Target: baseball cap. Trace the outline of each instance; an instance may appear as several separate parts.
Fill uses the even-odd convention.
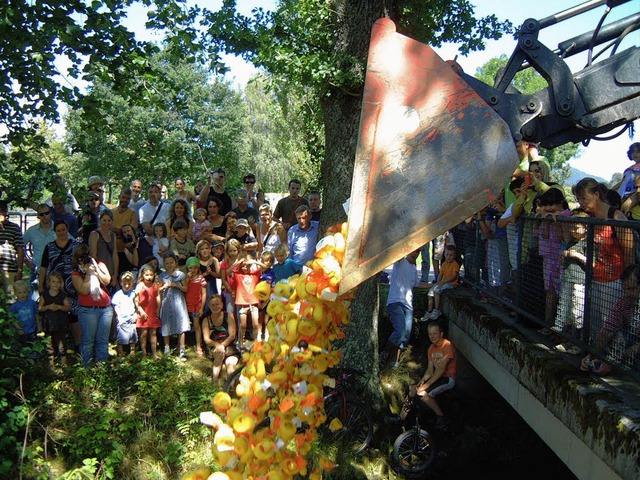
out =
[[[189,257],[186,261],[186,267],[189,268],[195,266],[199,266],[200,263],[198,258],[196,257]]]
[[[220,241],[214,241],[212,245],[212,249],[213,247],[224,246],[224,242]]]
[[[249,228],[249,224],[247,220],[243,218],[241,218],[237,220],[236,227],[238,227],[242,226],[248,228]]]
[[[104,183],[100,176],[94,175],[89,177],[87,186],[88,186],[89,189],[92,185],[98,184],[101,185],[104,185]]]

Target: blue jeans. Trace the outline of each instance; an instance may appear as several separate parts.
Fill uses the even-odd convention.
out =
[[[389,340],[392,344],[401,349],[405,349],[410,338],[413,320],[413,310],[400,303],[393,303],[386,306],[389,315],[391,323],[393,327],[393,331],[389,338]]]
[[[421,282],[429,282],[430,267],[430,259],[431,255],[430,250],[430,243],[426,243],[420,250],[421,254]]]
[[[78,306],[78,318],[82,329],[81,346],[82,364],[87,365],[92,364],[95,358],[95,362],[102,362],[108,360],[109,338],[113,315],[113,310],[111,306],[100,308],[93,308]]]

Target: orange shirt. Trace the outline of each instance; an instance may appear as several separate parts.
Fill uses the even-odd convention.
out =
[[[442,274],[442,278],[448,278],[455,273],[456,275],[455,279],[450,282],[452,286],[457,285],[459,278],[459,274],[460,266],[456,260],[452,260],[451,262],[446,261],[441,264],[440,270]]]
[[[446,367],[443,376],[455,378],[457,365],[457,359],[456,350],[452,343],[448,339],[443,339],[442,343],[439,348],[433,344],[428,349],[428,360],[433,363],[434,367],[437,369],[444,359],[449,359]]]

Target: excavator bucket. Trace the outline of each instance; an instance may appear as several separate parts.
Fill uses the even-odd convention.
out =
[[[371,38],[359,135],[349,211],[349,225],[340,293],[345,293],[401,258],[467,218],[490,203],[507,182],[519,161],[509,127],[475,92],[459,75],[428,46],[397,33],[393,21],[381,19],[374,24]]]

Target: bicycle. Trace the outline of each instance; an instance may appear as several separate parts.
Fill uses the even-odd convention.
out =
[[[325,409],[327,418],[319,433],[330,441],[339,442],[349,446],[353,454],[359,454],[367,448],[373,437],[373,421],[371,411],[360,401],[351,397],[353,390],[355,377],[363,376],[365,372],[350,368],[342,368],[337,370],[335,384],[324,397]],[[342,428],[333,432],[329,430],[328,426],[335,417],[342,423]]]
[[[351,397],[355,386],[354,379],[359,376],[363,376],[364,372],[356,369],[346,368],[336,369],[335,380],[335,384],[328,387],[323,399],[325,404],[326,420],[319,430],[319,434],[328,441],[343,443],[348,446],[354,454],[358,454],[365,450],[373,438],[373,420],[372,415],[364,403]],[[236,396],[236,386],[239,381],[242,369],[238,368],[228,378],[223,389],[232,397]],[[341,422],[342,428],[332,432],[328,427],[336,417]]]
[[[423,474],[434,462],[441,445],[445,443],[444,434],[456,434],[463,427],[462,409],[454,391],[450,390],[438,396],[441,407],[451,422],[446,429],[441,431],[441,435],[433,434],[422,428],[421,419],[420,403],[417,396],[412,397],[411,405],[406,420],[415,417],[413,425],[397,437],[393,446],[392,457],[399,470],[407,476],[417,476]],[[423,423],[435,424],[435,415],[428,407],[423,409],[432,419],[428,421],[423,418]]]

